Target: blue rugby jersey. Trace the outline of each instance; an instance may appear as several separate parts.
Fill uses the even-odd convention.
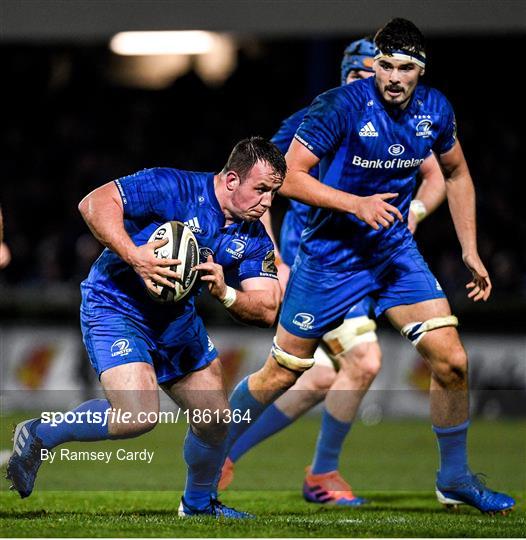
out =
[[[309,215],[309,223],[303,234],[300,248],[315,264],[350,269],[359,269],[373,266],[398,250],[412,243],[414,239],[407,227],[407,217],[419,167],[432,151],[441,155],[452,148],[456,139],[456,127],[453,109],[445,97],[437,90],[418,83],[408,106],[404,111],[386,106],[375,84],[375,77],[327,91],[315,99],[294,137],[320,159],[320,176],[324,184],[361,196],[390,192],[399,193],[398,197],[387,201],[401,210],[405,223],[397,221],[387,229],[382,227],[377,231],[351,214],[334,212],[318,208]]]
[[[280,249],[282,258],[285,263],[291,267],[298,249],[302,232],[307,225],[310,206],[294,200],[290,199],[288,209],[284,216],[280,233]],[[271,140],[279,149],[284,154],[287,152],[296,132],[309,108],[305,107],[284,120],[281,125],[277,133],[273,136]],[[310,171],[311,175],[318,179],[318,165]]]
[[[214,173],[201,173],[168,168],[152,168],[115,180],[123,202],[125,229],[136,245],[145,244],[155,229],[167,221],[176,220],[185,222],[193,232],[199,244],[201,260],[205,261],[208,255],[213,255],[214,261],[223,266],[226,282],[237,288],[242,280],[255,277],[277,278],[273,258],[273,245],[260,221],[250,222],[238,221],[224,228],[225,218],[214,191]],[[142,280],[135,271],[116,254],[106,248],[93,265],[87,278],[81,285],[83,297],[83,311],[95,306],[108,306],[112,309],[128,313],[132,310],[139,310],[142,315],[158,318],[173,317],[194,311],[194,297],[190,296],[178,303],[160,304],[151,299]]]

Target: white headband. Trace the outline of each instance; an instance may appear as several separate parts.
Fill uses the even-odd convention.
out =
[[[395,59],[407,61],[415,63],[418,66],[423,69],[425,68],[426,58],[424,51],[414,52],[403,50],[395,50],[389,53],[384,53],[378,49],[377,50],[374,59],[378,60],[382,58],[395,58]]]

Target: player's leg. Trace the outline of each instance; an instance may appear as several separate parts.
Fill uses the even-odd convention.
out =
[[[251,421],[255,421],[269,404],[285,391],[292,386],[300,375],[314,364],[313,355],[322,336],[341,323],[350,307],[368,294],[375,285],[368,272],[342,273],[337,270],[320,269],[298,256],[287,287],[277,331],[271,352],[262,368],[239,383],[231,397],[231,408],[251,411]],[[239,424],[229,429],[229,449],[247,427]],[[323,280],[320,280],[320,272],[323,272]]]
[[[363,315],[346,319],[342,326],[324,336],[324,342],[331,352],[334,360],[339,366],[338,373],[326,397],[321,427],[312,464],[308,469],[303,488],[303,493],[306,500],[314,502],[357,506],[363,504],[365,500],[354,495],[350,486],[342,477],[338,471],[343,444],[347,437],[362,399],[380,369],[381,363],[381,351],[377,341],[374,321]]]
[[[503,494],[494,492],[485,487],[470,471],[467,461],[467,434],[469,422],[468,371],[467,356],[456,329],[456,318],[451,316],[450,306],[445,297],[409,305],[400,305],[389,309],[385,312],[393,325],[409,338],[429,365],[432,373],[430,391],[431,417],[438,444],[440,455],[440,466],[437,476],[437,495],[440,501],[446,503],[466,503],[474,506],[484,512],[493,512],[504,511],[514,506],[513,499]]]
[[[181,517],[200,514],[238,518],[251,517],[247,514],[227,507],[217,501],[217,483],[225,454],[226,437],[230,415],[229,405],[224,387],[220,361],[216,359],[207,366],[193,372],[174,382],[161,384],[163,388],[181,408],[185,410],[190,424],[184,444],[184,457],[188,467],[186,484],[179,511]]]
[[[234,463],[250,449],[272,435],[280,431],[289,425],[313,407],[322,401],[336,376],[336,372],[333,366],[321,365],[315,365],[300,377],[295,384],[266,409],[263,413],[236,442],[229,452],[229,457]]]
[[[303,372],[310,368],[314,363],[313,355],[319,342],[319,338],[301,338],[290,333],[279,324],[272,349],[263,367],[238,383],[230,397],[230,406],[233,412],[238,412],[243,416],[248,410],[251,422],[232,423],[229,427],[228,440],[228,450],[232,447],[233,443],[255,422],[267,407],[289,388],[293,386]]]
[[[271,436],[287,427],[307,411],[323,400],[336,376],[336,372],[332,363],[326,354],[318,348],[315,354],[316,364],[310,369],[300,376],[296,383],[273,403],[266,408],[261,415],[235,442],[230,451],[223,467],[219,485],[220,490],[226,489],[233,479],[234,473],[234,464],[247,452],[255,446]]]
[[[31,494],[38,470],[41,464],[41,449],[51,449],[68,441],[91,441],[138,436],[154,426],[147,417],[132,423],[139,411],[158,411],[158,397],[154,371],[150,363],[148,338],[139,331],[133,333],[130,326],[119,316],[96,327],[92,327],[84,336],[91,362],[99,375],[108,399],[98,399],[90,400],[67,412],[21,422],[15,429],[13,454],[8,462],[7,475],[13,482],[14,487],[24,498]],[[129,412],[131,416],[127,418],[122,415],[112,413],[112,408],[122,413]],[[121,337],[127,335],[127,340]]]

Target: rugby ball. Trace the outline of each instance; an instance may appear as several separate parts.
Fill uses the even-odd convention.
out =
[[[199,247],[196,239],[193,233],[184,223],[177,221],[170,221],[158,227],[149,238],[149,242],[160,240],[168,239],[168,243],[154,251],[155,256],[160,259],[172,258],[173,259],[178,259],[182,261],[180,265],[171,266],[170,269],[177,272],[182,276],[180,281],[169,279],[177,285],[173,289],[160,284],[156,284],[157,290],[161,293],[157,296],[148,289],[148,293],[154,300],[165,303],[173,302],[177,302],[184,298],[191,290],[194,285],[198,275],[198,271],[191,269],[199,263]]]

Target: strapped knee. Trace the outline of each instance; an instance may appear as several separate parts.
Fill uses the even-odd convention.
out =
[[[271,353],[273,357],[279,365],[293,371],[302,372],[307,370],[312,367],[315,361],[314,358],[300,358],[288,353],[279,347],[276,338],[274,338]]]
[[[349,319],[345,319],[343,323],[337,328],[327,333],[323,337],[323,343],[327,348],[332,361],[338,367],[338,356],[345,354],[358,344],[377,341],[376,329],[376,325],[375,321],[366,316],[360,316]]]
[[[415,347],[419,342],[429,331],[445,327],[458,327],[458,321],[457,317],[453,315],[432,318],[423,322],[415,322],[409,323],[403,326],[400,331],[403,336],[409,339]]]

